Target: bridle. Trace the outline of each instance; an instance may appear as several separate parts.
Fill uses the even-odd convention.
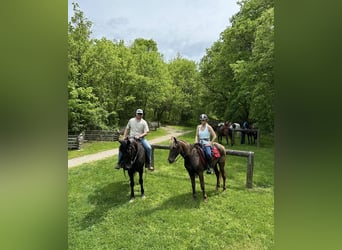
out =
[[[127,150],[130,155],[131,161],[131,165],[133,165],[136,160],[138,156],[138,151],[136,146],[137,145],[132,143],[136,143],[138,142],[134,142],[130,141],[130,144],[128,150]]]
[[[181,155],[184,159],[186,156],[186,154],[182,151],[181,150],[178,142],[179,142],[178,140],[177,142],[173,142],[173,144],[176,143],[177,146],[172,145],[171,147],[177,149],[178,153],[177,157],[176,157],[174,162],[178,161]]]

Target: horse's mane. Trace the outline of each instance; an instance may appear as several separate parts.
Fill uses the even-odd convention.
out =
[[[135,160],[143,161],[145,161],[141,158],[144,157],[144,149],[142,145],[136,140],[131,138],[125,138],[124,140],[120,141],[120,144],[119,151],[121,151],[123,160],[126,159],[127,161],[127,157],[130,157],[131,160],[133,159],[131,157],[134,157],[134,160],[132,163],[136,161]],[[130,146],[131,148],[132,146],[133,151],[128,151]]]
[[[172,136],[170,142],[171,140],[171,145],[176,142],[180,142],[190,147],[190,150],[195,147],[199,147],[199,145],[195,143],[196,144],[192,144],[186,141],[180,139],[176,139],[178,138]],[[214,142],[213,145],[214,145],[219,149],[223,151],[225,151],[225,147],[220,144],[216,142]]]
[[[175,142],[176,143],[180,143],[182,151],[184,151],[184,153],[190,153],[191,149],[192,150],[194,146],[194,144],[192,144],[186,141],[180,139],[176,139],[178,138],[172,136],[170,140],[170,145],[173,146]],[[188,151],[190,152],[185,152]]]
[[[186,141],[180,139],[176,139],[178,138],[172,136],[170,142],[171,140],[171,145],[173,145],[173,143],[178,142],[180,142],[186,145],[186,146],[190,146],[192,149],[194,146],[194,144],[192,144]]]

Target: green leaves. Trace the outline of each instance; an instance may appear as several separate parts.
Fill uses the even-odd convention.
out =
[[[158,51],[157,43],[151,39],[136,38],[130,45],[126,45],[124,41],[112,41],[105,38],[99,39],[90,39],[92,24],[79,9],[78,4],[73,5],[75,16],[71,18],[68,28],[68,51],[69,81],[68,85],[69,97],[69,130],[79,132],[83,129],[94,128],[114,128],[120,125],[123,127],[138,107],[145,110],[144,118],[148,120],[168,121],[192,124],[197,123],[198,114],[205,113],[219,119],[240,122],[247,119],[251,122],[257,122],[262,130],[273,131],[274,101],[274,16],[273,1],[267,0],[245,0],[240,2],[241,10],[231,18],[232,24],[221,33],[219,40],[214,43],[198,65],[193,61],[183,58],[179,53],[175,59],[165,63],[163,57]]]
[[[219,40],[208,50],[207,54],[202,60],[200,65],[201,75],[203,78],[203,84],[208,88],[208,96],[211,96],[213,100],[213,106],[220,107],[213,110],[218,116],[228,120],[240,122],[244,120],[249,120],[252,122],[258,122],[259,127],[265,131],[273,131],[274,101],[274,29],[274,14],[273,1],[252,0],[248,1],[240,1],[241,9],[236,15],[231,18],[232,26],[223,31]]]

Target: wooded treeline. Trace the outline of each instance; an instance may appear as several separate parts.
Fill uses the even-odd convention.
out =
[[[198,64],[194,61],[186,59],[179,55],[166,63],[155,41],[138,38],[128,45],[123,41],[111,41],[106,38],[98,39],[91,39],[91,32],[92,22],[85,17],[78,4],[74,4],[74,15],[68,25],[68,128],[70,132],[78,132],[88,129],[111,129],[126,125],[128,119],[134,116],[136,108],[141,108],[145,111],[144,118],[149,121],[159,121],[163,123],[186,124],[197,124],[200,113],[206,113],[213,119],[241,122],[245,120],[257,123],[258,127],[265,131],[272,132],[274,127],[274,0],[244,0],[239,2],[240,11],[230,18],[231,24],[220,35],[219,39],[207,50],[205,55]]]

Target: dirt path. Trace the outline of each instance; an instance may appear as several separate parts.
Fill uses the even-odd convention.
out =
[[[118,149],[113,149],[111,150],[104,151],[97,153],[83,156],[75,158],[68,160],[68,168],[70,168],[78,166],[82,164],[104,159],[118,154]],[[190,132],[192,131],[178,131],[170,127],[165,127],[165,128],[168,132],[168,134],[151,140],[148,140],[150,144],[156,144],[167,140],[172,136],[178,137],[179,136]]]

